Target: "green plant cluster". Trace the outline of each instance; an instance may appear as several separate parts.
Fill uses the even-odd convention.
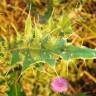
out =
[[[16,36],[15,38],[11,38],[10,41],[6,41],[2,38],[0,38],[0,62],[4,62],[8,65],[11,66],[7,68],[3,74],[5,79],[0,81],[1,83],[5,81],[3,80],[7,80],[7,84],[11,87],[10,88],[8,92],[8,96],[23,96],[21,85],[20,86],[19,81],[22,77],[25,72],[34,65],[36,67],[40,70],[43,68],[45,63],[51,66],[51,67],[55,67],[57,63],[57,59],[60,58],[67,62],[72,60],[75,59],[95,59],[96,57],[96,49],[87,48],[87,47],[80,45],[82,46],[76,46],[72,44],[73,43],[68,41],[68,37],[74,33],[72,29],[72,27],[70,19],[65,13],[62,13],[61,16],[55,15],[55,13],[53,9],[50,10],[52,11],[46,13],[45,17],[42,17],[42,16],[38,19],[43,20],[47,18],[47,22],[43,24],[42,24],[38,21],[34,23],[32,20],[31,15],[31,11],[33,10],[30,10],[28,15],[25,21],[25,28],[23,33],[17,32]],[[15,79],[10,81],[9,81],[11,77],[12,78]],[[79,95],[82,96],[84,95]],[[49,6],[48,8],[50,8]],[[18,81],[15,81],[16,80]]]

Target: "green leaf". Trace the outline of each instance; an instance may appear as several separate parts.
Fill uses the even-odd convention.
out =
[[[79,59],[77,58],[91,59],[96,58],[96,50],[84,47],[80,48],[82,47],[77,47],[72,45],[68,45],[67,47],[66,45],[66,49],[65,52],[64,52],[61,54],[64,59]]]
[[[62,52],[63,49],[64,51],[64,46],[67,42],[66,39],[62,38],[58,39],[54,37],[48,36],[43,40],[42,41],[42,46],[50,51],[52,51],[56,53],[58,53]]]
[[[13,51],[12,53],[11,64],[16,64],[19,60],[20,62],[20,59],[19,52],[17,51]]]
[[[41,57],[41,61],[43,61],[47,63],[52,66],[54,66],[56,64],[55,57],[54,59],[52,54],[53,53],[51,53],[47,51],[42,51],[41,54],[40,59]]]
[[[59,22],[58,25],[62,27],[60,28],[62,28],[65,35],[67,35],[70,34],[68,35],[72,34],[73,31],[72,30],[71,23],[69,17],[65,15],[63,15],[59,18]]]
[[[57,39],[53,47],[53,51],[57,52],[55,53],[59,53],[63,51],[64,51],[64,46],[66,43],[66,39],[62,39],[64,38],[60,39]]]
[[[32,57],[32,52],[28,50],[25,50],[24,55],[25,56],[24,59],[23,66],[22,70],[24,70],[30,66],[30,64],[34,63],[34,59]]]
[[[28,41],[32,39],[33,37],[32,28],[32,24],[31,15],[29,13],[28,16],[25,22],[25,26],[24,35],[24,41],[26,38],[26,41]]]
[[[70,53],[64,52],[61,54],[60,55],[62,56],[64,60],[70,60],[71,58],[71,57]]]

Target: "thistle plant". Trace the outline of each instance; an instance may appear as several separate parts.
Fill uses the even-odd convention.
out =
[[[87,47],[80,45],[82,46],[76,46],[71,43],[73,42],[69,42],[68,39],[74,32],[73,32],[70,19],[65,13],[62,13],[62,15],[58,17],[59,16],[55,15],[54,14],[54,10],[51,10],[53,13],[50,14],[52,15],[47,18],[49,18],[47,22],[43,24],[40,23],[40,20],[38,20],[34,24],[31,18],[31,13],[30,11],[25,21],[25,28],[23,33],[18,32],[16,33],[16,37],[12,38],[11,37],[9,41],[4,40],[4,38],[0,38],[0,62],[4,62],[8,65],[10,66],[3,74],[6,79],[5,80],[6,82],[10,87],[8,94],[8,96],[22,96],[22,89],[20,84],[20,80],[25,72],[32,66],[34,66],[38,68],[40,71],[43,68],[45,63],[49,65],[54,68],[56,66],[58,57],[59,58],[61,58],[67,62],[68,62],[74,59],[96,59],[96,49],[87,48]],[[54,80],[53,79],[52,85],[51,83],[52,89],[56,92],[60,92],[67,91],[67,81],[64,81],[66,80],[62,78],[58,78]],[[12,80],[12,75],[15,80]],[[54,84],[56,83],[57,85],[55,86]],[[61,87],[61,84],[64,84],[64,86],[62,85]],[[14,73],[14,77],[13,75]]]

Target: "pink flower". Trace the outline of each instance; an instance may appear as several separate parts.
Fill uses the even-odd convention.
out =
[[[54,92],[60,92],[58,93],[66,92],[68,88],[68,84],[67,80],[61,77],[57,77],[59,78],[55,78],[51,83],[51,87]]]

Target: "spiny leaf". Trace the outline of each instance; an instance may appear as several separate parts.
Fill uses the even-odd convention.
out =
[[[68,47],[67,45],[65,52],[62,53],[61,55],[62,55],[64,59],[76,59],[80,58],[89,59],[96,58],[96,50],[88,48],[82,48],[71,45],[69,45]]]
[[[44,39],[43,41],[42,39],[42,46],[47,49],[53,49],[54,46],[57,40],[55,37],[51,37],[50,35],[45,38]]]
[[[54,45],[53,50],[54,51],[57,53],[59,53],[63,51],[64,50],[64,46],[66,43],[67,42],[66,39],[60,38],[62,39],[57,39]]]
[[[72,32],[71,23],[69,17],[65,15],[62,15],[60,19],[59,17],[59,21],[58,25],[60,25],[63,30],[63,31],[65,35],[70,34],[72,34],[73,30]]]
[[[43,31],[39,29],[37,25],[35,27],[35,32],[34,36],[35,34],[34,38],[35,42],[40,43],[40,42],[42,38],[42,32],[40,31]]]
[[[44,61],[50,65],[53,66],[56,64],[55,58],[53,58],[52,53],[51,53],[47,51],[43,51],[42,50],[41,55],[40,57],[42,61]]]
[[[32,22],[31,18],[30,13],[29,13],[27,18],[25,22],[25,26],[24,37],[24,41],[26,38],[26,41],[28,41],[32,39],[33,38],[32,27]]]
[[[34,61],[32,57],[31,51],[27,50],[23,53],[25,53],[24,56],[25,56],[23,64],[23,66],[22,70],[24,70],[30,66],[30,63],[31,65]]]

